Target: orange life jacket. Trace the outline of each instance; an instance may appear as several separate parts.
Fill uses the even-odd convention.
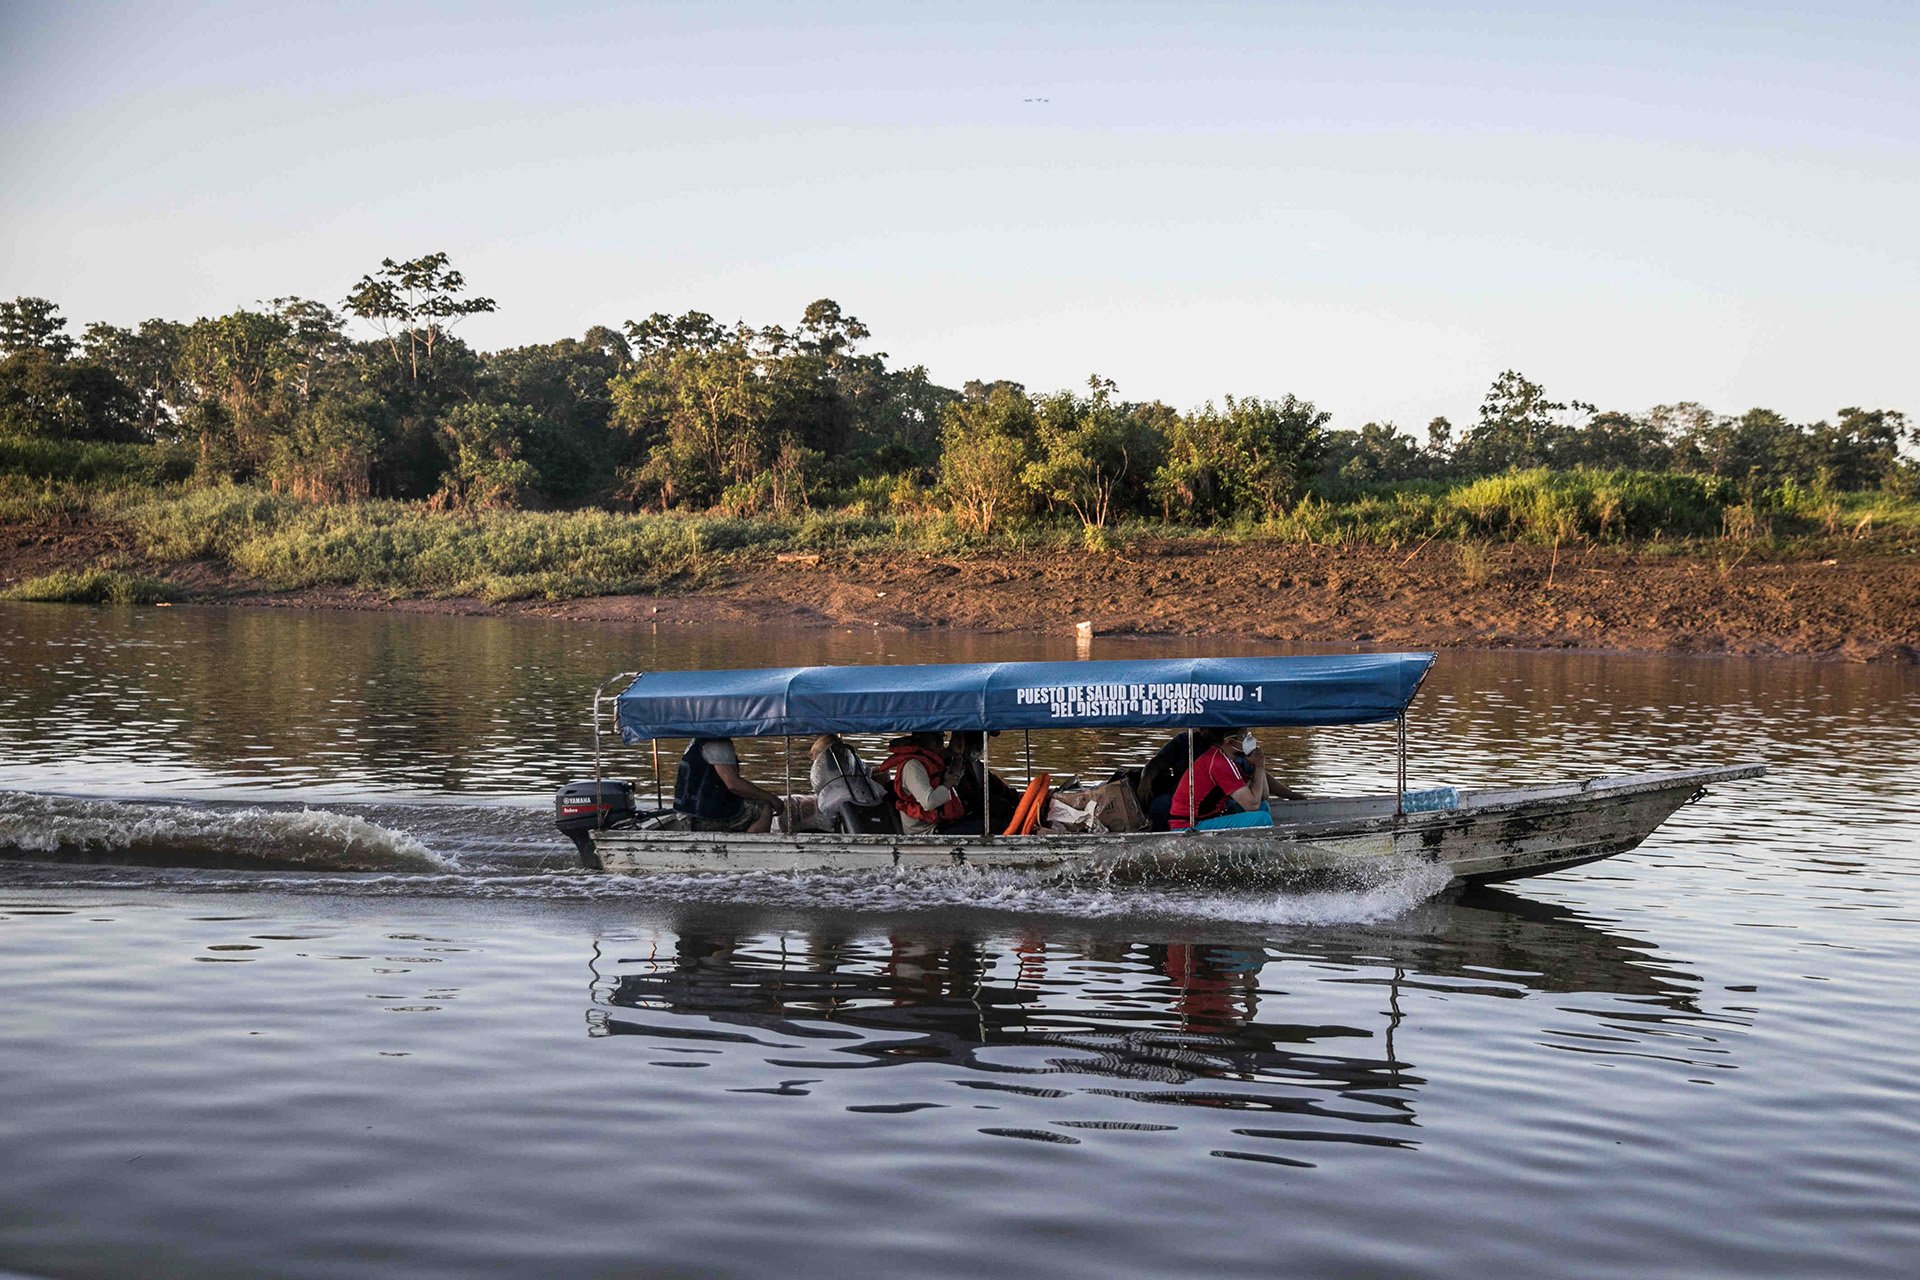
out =
[[[878,767],[879,774],[891,774],[891,784],[896,806],[902,814],[921,822],[934,823],[958,819],[964,814],[964,803],[957,794],[951,795],[948,801],[934,809],[924,808],[903,783],[902,768],[906,762],[917,759],[925,768],[931,788],[939,788],[942,783],[947,762],[938,754],[910,742],[892,745],[888,756]]]

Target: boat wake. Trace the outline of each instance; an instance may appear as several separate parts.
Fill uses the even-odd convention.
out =
[[[623,875],[575,870],[572,851],[556,844],[543,811],[485,805],[368,806],[364,814],[317,808],[144,802],[0,791],[0,862],[17,864],[0,875],[0,885],[49,889],[95,887],[217,893],[254,892],[312,895],[836,910],[889,913],[971,909],[1062,918],[1152,917],[1265,925],[1366,924],[1401,916],[1449,884],[1446,869],[1426,862],[1382,860],[1336,873],[1294,870],[1276,881],[1272,870],[1256,876],[1222,864],[1177,882],[1124,882],[1085,870],[1073,873],[974,868],[846,873],[782,872]]]
[[[122,871],[112,881],[121,888],[165,888],[178,891],[254,892],[650,906],[822,910],[883,914],[962,910],[1080,919],[1153,918],[1261,925],[1331,925],[1371,923],[1400,917],[1447,886],[1450,877],[1442,867],[1424,864],[1382,864],[1367,876],[1278,892],[1189,885],[1171,889],[1128,885],[1094,888],[1032,873],[964,869],[906,874],[746,873],[629,876],[579,871],[410,873],[363,876],[279,876],[265,872],[239,877],[152,880]],[[78,887],[119,869],[98,867],[74,885],[39,880],[41,887]]]
[[[450,864],[412,837],[357,816],[310,808],[243,808],[113,801],[13,792],[0,793],[0,853],[36,859],[189,868],[331,871],[446,871]]]
[[[1363,870],[1298,880],[1285,890],[1207,881],[1170,886],[1074,882],[1049,873],[976,869],[937,870],[898,874],[746,873],[723,875],[570,876],[589,896],[654,899],[679,903],[741,903],[769,907],[819,907],[873,912],[966,908],[1079,918],[1166,917],[1258,924],[1366,924],[1402,915],[1446,887],[1452,879],[1446,868],[1427,862],[1383,860]]]

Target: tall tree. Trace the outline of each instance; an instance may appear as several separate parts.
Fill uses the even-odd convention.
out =
[[[32,296],[23,296],[0,303],[0,356],[33,350],[42,351],[59,360],[64,360],[75,351],[75,342],[66,333],[67,322],[60,314],[57,305],[48,299]]]
[[[505,350],[487,356],[475,394],[483,405],[524,409],[523,415],[498,419],[497,425],[521,434],[515,443],[530,472],[519,488],[550,503],[574,503],[612,492],[616,481],[618,433],[610,425],[614,405],[609,384],[632,366],[629,342],[614,330],[596,326],[580,338]]]
[[[1326,433],[1327,452],[1323,472],[1341,480],[1359,483],[1391,482],[1424,477],[1428,472],[1429,457],[1411,437],[1400,432],[1391,422],[1364,424],[1359,431],[1334,431]]]
[[[497,310],[495,300],[484,297],[461,298],[467,287],[463,274],[450,267],[447,253],[438,252],[403,262],[383,258],[380,271],[362,277],[348,296],[345,304],[353,314],[372,323],[381,332],[396,362],[404,363],[414,381],[419,381],[422,365],[430,362],[441,336],[463,317]]]
[[[1481,407],[1479,422],[1467,435],[1455,453],[1455,461],[1466,470],[1482,473],[1549,465],[1555,448],[1579,428],[1579,418],[1594,413],[1594,406],[1577,401],[1557,402],[1549,399],[1544,387],[1509,369],[1495,378]]]
[[[180,418],[190,402],[178,370],[186,327],[176,322],[158,318],[145,321],[135,330],[98,322],[88,325],[83,336],[86,357],[110,371],[128,388],[134,398],[132,425],[140,437],[147,440],[172,439],[178,431]]]
[[[76,344],[65,331],[67,323],[54,303],[44,298],[22,297],[0,303],[0,436],[100,440],[134,440],[135,397],[132,391],[106,366],[92,359],[75,359]]]

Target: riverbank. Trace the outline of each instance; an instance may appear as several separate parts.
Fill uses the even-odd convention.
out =
[[[516,606],[519,611],[584,620],[650,619],[669,624],[736,620],[907,628],[1069,632],[1083,620],[1099,634],[1230,636],[1279,642],[1397,647],[1558,648],[1796,656],[1880,662],[1920,662],[1920,563],[1860,558],[1757,563],[1733,553],[1720,560],[1600,549],[1571,553],[1515,544],[1488,547],[1433,544],[1410,552],[1364,547],[1182,543],[1141,544],[1116,553],[1004,554],[770,560],[743,565],[696,596],[620,596]]]
[[[1787,549],[1717,543],[1555,548],[1523,543],[1430,541],[1410,547],[1334,546],[1257,540],[1140,538],[1101,553],[1057,546],[933,553],[897,547],[801,552],[746,548],[663,578],[654,588],[561,600],[489,600],[472,594],[411,594],[341,584],[285,589],[210,556],[168,561],[126,527],[107,522],[0,525],[0,586],[105,563],[139,589],[132,598],[256,606],[382,609],[432,613],[526,615],[671,626],[764,624],[1068,633],[1083,620],[1103,635],[1228,636],[1286,644],[1599,650],[1794,656],[1858,662],[1920,663],[1920,559],[1909,549],[1839,539]]]

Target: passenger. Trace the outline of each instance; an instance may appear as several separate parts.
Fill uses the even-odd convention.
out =
[[[810,779],[817,805],[818,829],[853,834],[891,830],[894,824],[887,789],[837,734],[816,735],[810,747],[811,763]]]
[[[1193,767],[1176,782],[1169,810],[1169,829],[1185,829],[1197,822],[1235,812],[1252,812],[1265,806],[1268,798],[1268,783],[1264,758],[1253,735],[1231,734],[1197,758]]]
[[[1199,755],[1219,744],[1227,733],[1226,729],[1211,727],[1194,729],[1191,747],[1187,732],[1178,733],[1159,749],[1146,765],[1139,770],[1137,794],[1151,831],[1164,831],[1168,829],[1170,809],[1175,788],[1191,761],[1197,762]]]
[[[960,821],[964,812],[963,801],[947,781],[950,773],[949,764],[942,748],[942,735],[937,732],[920,732],[889,742],[890,753],[875,772],[883,777],[891,775],[895,806],[899,812],[902,831],[906,834],[920,834],[949,829],[943,825]]]
[[[956,834],[981,834],[984,826],[999,831],[1009,822],[1021,796],[998,775],[984,768],[982,753],[985,737],[978,731],[955,730],[949,736],[946,751],[949,778],[963,805],[963,815],[958,824],[941,823],[939,830]],[[982,786],[983,772],[985,776],[984,796]]]
[[[731,738],[696,738],[690,744],[680,762],[675,782],[674,810],[689,816],[694,831],[745,833],[767,833],[776,815],[785,812],[783,800],[745,779],[740,770],[738,756]]]

